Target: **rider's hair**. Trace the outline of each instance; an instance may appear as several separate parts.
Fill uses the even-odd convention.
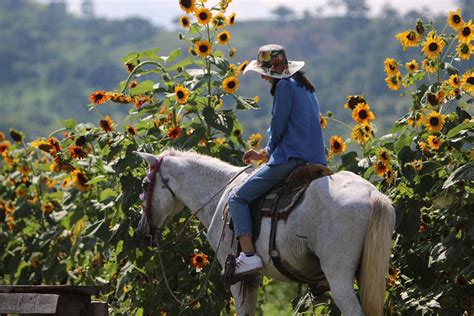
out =
[[[297,71],[292,77],[293,78],[297,81],[298,85],[313,93],[315,92],[315,88],[311,82],[309,81],[305,75],[305,72],[301,71]],[[274,79],[271,90],[270,92],[272,96],[274,96],[277,83],[282,79]]]

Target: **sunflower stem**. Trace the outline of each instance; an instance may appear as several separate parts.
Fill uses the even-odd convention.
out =
[[[162,71],[166,72],[166,70],[162,65],[155,61],[145,61],[140,63],[132,70],[127,78],[126,82],[124,86],[120,91],[121,94],[125,92],[127,89],[132,78],[139,69],[145,65],[150,64],[154,65],[161,69]]]
[[[352,128],[350,126],[343,122],[331,117],[329,117],[327,118],[335,122],[340,124],[345,127],[351,131],[352,131]]]
[[[64,127],[61,128],[57,129],[51,132],[48,136],[48,137],[52,137],[53,135],[58,133],[61,132],[65,131],[68,129]]]

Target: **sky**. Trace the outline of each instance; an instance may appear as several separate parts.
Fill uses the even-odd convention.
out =
[[[98,17],[121,18],[136,16],[146,18],[155,24],[167,27],[172,27],[171,21],[183,13],[180,8],[177,0],[93,0],[96,14]],[[239,20],[270,18],[272,9],[280,5],[285,5],[291,8],[298,13],[302,13],[305,10],[316,13],[316,8],[327,8],[325,0],[233,0],[227,11],[228,13],[235,12]],[[388,4],[403,13],[414,9],[419,11],[424,10],[429,6],[432,13],[442,13],[447,14],[447,11],[456,9],[458,5],[456,0],[399,0],[395,1],[379,0],[365,0],[370,8],[369,15],[375,15],[381,11],[383,7]],[[79,14],[81,0],[64,0],[68,5],[68,10],[73,13]],[[57,0],[35,0],[41,2],[59,1]],[[208,3],[216,3],[218,0],[208,0]],[[337,13],[325,10],[325,14]]]

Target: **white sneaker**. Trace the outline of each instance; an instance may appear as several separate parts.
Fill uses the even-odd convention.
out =
[[[256,254],[256,253],[252,256],[249,257],[244,254],[246,253],[241,252],[239,256],[239,257],[236,258],[236,267],[234,275],[237,276],[241,276],[249,274],[257,271],[263,268],[263,263],[261,257]]]

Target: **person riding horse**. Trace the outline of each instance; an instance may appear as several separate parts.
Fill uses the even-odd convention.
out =
[[[235,235],[240,244],[242,251],[236,259],[235,276],[241,276],[256,272],[264,267],[261,257],[255,251],[252,234],[252,217],[250,209],[250,204],[286,178],[294,169],[307,163],[327,164],[321,125],[319,104],[314,93],[315,89],[301,70],[304,65],[304,61],[287,61],[284,47],[279,45],[271,44],[260,47],[258,53],[258,59],[251,61],[245,69],[244,74],[249,71],[254,71],[261,74],[261,78],[271,83],[271,93],[273,97],[272,119],[268,130],[269,140],[265,149],[259,152],[252,149],[245,152],[242,159],[245,164],[249,164],[253,160],[261,160],[268,159],[267,163],[260,168],[244,182],[230,193],[228,203],[233,222]]]

